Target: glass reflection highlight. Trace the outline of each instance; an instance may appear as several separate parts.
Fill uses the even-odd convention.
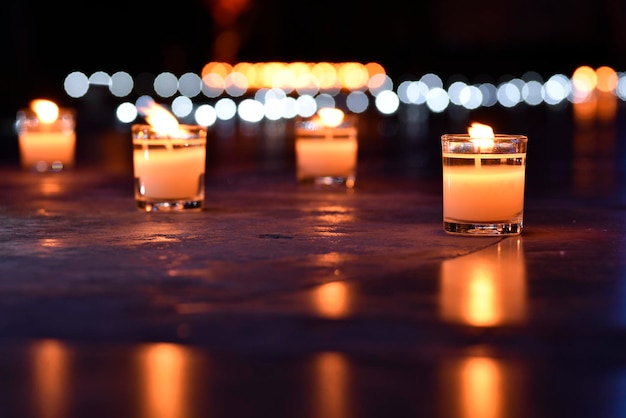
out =
[[[67,392],[69,380],[69,355],[66,346],[55,340],[43,340],[34,344],[32,349],[34,382],[34,405],[36,409],[36,416],[42,418],[63,418],[67,416],[68,411],[69,397]]]
[[[507,239],[495,245],[481,251],[453,259],[444,261],[441,266],[440,277],[440,317],[446,321],[484,327],[520,323],[526,320],[526,270],[521,238]]]

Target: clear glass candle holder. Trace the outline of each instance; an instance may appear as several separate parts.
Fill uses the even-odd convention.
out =
[[[355,118],[351,116],[346,116],[339,126],[329,127],[314,119],[296,121],[295,128],[296,177],[299,182],[304,184],[327,185],[338,185],[353,189],[356,179],[358,146],[356,122]]]
[[[205,187],[204,183],[206,160],[206,128],[198,125],[180,125],[179,134],[174,136],[160,134],[154,130],[151,125],[143,124],[134,124],[132,128],[134,183],[134,193],[136,204],[138,209],[149,212],[160,211],[178,211],[201,210],[204,205]]]
[[[446,134],[441,136],[443,175],[443,226],[446,233],[475,236],[516,235],[522,233],[523,223],[525,183],[526,155],[528,138],[522,135],[496,135],[492,138],[474,138],[466,134]]]
[[[17,112],[16,129],[18,136],[20,164],[23,169],[39,172],[59,172],[73,167],[75,162],[75,146],[76,142],[75,125],[75,113],[72,109],[60,108],[57,119],[50,121],[42,120],[32,109],[22,109]]]

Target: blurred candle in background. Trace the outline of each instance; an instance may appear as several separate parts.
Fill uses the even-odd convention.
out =
[[[32,101],[28,109],[18,110],[16,126],[19,144],[20,162],[23,168],[40,172],[58,172],[74,166],[76,137],[75,132],[75,118],[73,109],[59,108],[57,104],[49,100],[43,99],[37,99]]]
[[[174,115],[163,107],[150,101],[140,108],[149,124],[136,124],[132,126],[133,158],[135,185],[135,198],[138,209],[148,211],[171,211],[202,210],[204,203],[204,182],[206,159],[206,128],[198,125],[189,125],[179,124]]]
[[[318,185],[343,185],[348,188],[354,188],[356,176],[358,141],[354,117],[347,117],[340,109],[332,108],[321,108],[313,118],[296,122],[295,131],[296,172],[298,181],[302,183],[312,183]]]

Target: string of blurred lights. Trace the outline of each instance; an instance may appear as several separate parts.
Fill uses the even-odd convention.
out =
[[[530,71],[519,77],[503,77],[497,82],[470,83],[465,76],[458,75],[450,78],[445,84],[441,77],[433,73],[402,80],[396,85],[379,63],[362,64],[354,62],[338,63],[320,62],[316,63],[294,62],[239,63],[235,65],[219,62],[212,62],[205,65],[200,74],[186,73],[179,77],[169,72],[164,72],[157,75],[144,74],[134,77],[122,70],[111,75],[101,70],[89,76],[79,70],[65,76],[64,91],[72,98],[82,98],[93,88],[100,86],[108,89],[112,95],[125,100],[117,106],[116,115],[121,123],[132,123],[138,115],[135,103],[128,101],[134,96],[155,95],[164,100],[169,100],[172,112],[181,119],[192,118],[198,124],[211,126],[218,120],[229,120],[237,116],[246,122],[258,122],[264,119],[275,120],[311,116],[321,107],[336,107],[341,98],[341,106],[353,113],[362,113],[372,106],[381,114],[390,115],[398,111],[401,105],[426,106],[430,112],[440,113],[452,106],[459,106],[469,110],[499,105],[508,108],[523,104],[534,106],[542,104],[557,105],[564,102],[581,103],[590,99],[596,91],[612,94],[626,102],[626,73],[620,73],[608,66],[597,67],[579,66],[571,76],[555,74],[544,80],[540,74]]]

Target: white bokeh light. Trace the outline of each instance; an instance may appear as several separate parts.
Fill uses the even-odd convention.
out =
[[[156,77],[154,81],[154,90],[158,95],[162,97],[167,98],[174,96],[178,91],[178,81],[177,77],[173,74],[168,72],[163,72]]]
[[[108,73],[107,73],[103,71],[97,71],[92,74],[89,78],[89,83],[92,85],[103,86],[107,86],[108,88],[111,84],[111,78]]]
[[[524,101],[528,104],[532,106],[538,105],[543,102],[542,91],[543,84],[536,80],[529,80],[522,88],[522,97]]]
[[[223,120],[230,120],[236,115],[237,111],[237,106],[235,102],[230,98],[222,98],[217,101],[215,105],[216,115],[218,119]]]
[[[521,93],[519,89],[515,83],[509,82],[504,82],[498,86],[497,93],[498,102],[504,107],[510,108],[516,105],[520,102],[521,98]]]
[[[131,123],[138,117],[138,112],[136,107],[133,103],[127,102],[123,102],[117,106],[116,111],[116,116],[119,121],[125,123]]]
[[[204,126],[210,126],[214,125],[217,119],[217,115],[214,107],[208,104],[203,104],[197,107],[194,113],[194,117],[197,124]]]
[[[481,106],[483,98],[482,92],[478,87],[474,86],[467,85],[460,91],[459,96],[460,104],[467,109],[474,110]]]
[[[450,101],[447,93],[442,87],[436,87],[429,90],[427,97],[426,103],[428,107],[431,111],[436,113],[440,113],[447,109]]]
[[[114,73],[111,77],[111,83],[109,88],[112,94],[117,97],[124,97],[130,94],[134,86],[134,84],[132,76],[126,72],[121,71]]]
[[[448,94],[451,102],[456,105],[462,105],[463,103],[461,98],[461,94],[463,90],[467,87],[466,83],[462,81],[454,81],[448,88]]]
[[[66,93],[69,97],[78,98],[84,96],[88,92],[89,88],[89,80],[87,76],[81,72],[77,71],[69,74],[65,77],[64,84],[64,89]]]
[[[310,95],[301,95],[296,99],[297,109],[297,114],[302,117],[310,117],[316,113],[318,108],[317,103],[314,97]]]
[[[477,86],[482,95],[482,100],[481,105],[484,107],[490,107],[494,106],[497,102],[497,89],[495,85],[491,83],[484,83]]]
[[[571,91],[571,84],[569,78],[561,74],[555,74],[549,78],[543,86],[542,92],[543,94],[543,99],[547,104],[554,105],[559,104],[568,97]]]
[[[358,91],[354,91],[349,93],[346,99],[346,105],[349,110],[354,113],[362,113],[366,111],[369,106],[369,100],[368,96],[364,92]]]
[[[263,104],[258,101],[254,99],[245,99],[238,105],[237,112],[239,117],[244,121],[253,123],[261,121],[264,117],[264,108]]]
[[[171,105],[172,111],[177,117],[182,118],[189,116],[193,110],[193,103],[191,99],[185,96],[178,96],[173,100]]]
[[[398,110],[400,102],[398,95],[394,92],[390,90],[386,90],[381,92],[376,96],[375,101],[375,105],[378,110],[385,115],[389,115],[394,113]]]
[[[182,95],[190,98],[195,97],[202,92],[202,80],[197,74],[193,73],[185,73],[179,78],[178,83],[178,90]]]

